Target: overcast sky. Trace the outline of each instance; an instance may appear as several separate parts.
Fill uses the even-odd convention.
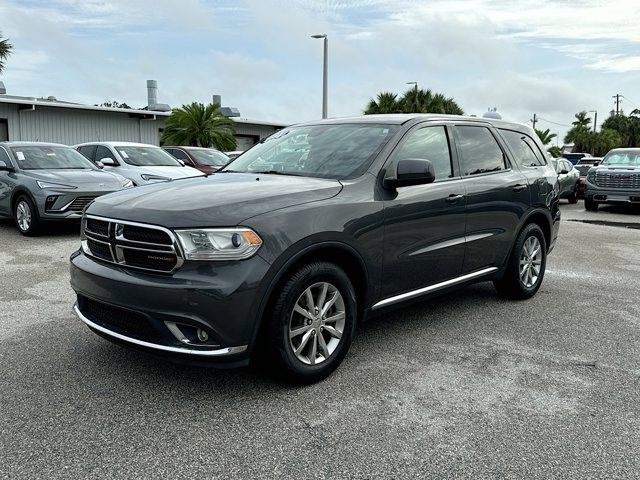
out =
[[[489,107],[497,107],[505,119],[527,123],[535,111],[541,119],[539,126],[562,134],[578,110],[598,110],[599,124],[613,107],[612,94],[623,93],[623,109],[627,112],[640,106],[640,7],[637,0],[455,0],[449,1],[363,0],[0,0],[0,29],[15,47],[1,78],[10,94],[30,96],[55,96],[59,99],[92,104],[114,99],[138,108],[146,105],[146,79],[159,80],[159,101],[175,106],[194,101],[209,102],[214,92],[222,95],[224,105],[238,107],[245,118],[293,123],[318,118],[321,113],[322,41],[309,38],[310,33],[327,33],[330,39],[329,116],[360,115],[367,101],[379,91],[404,91],[409,80],[455,98],[467,113],[480,115]]]

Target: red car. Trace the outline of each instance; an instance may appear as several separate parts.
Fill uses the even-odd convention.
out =
[[[206,174],[214,173],[229,163],[232,160],[222,152],[212,148],[208,148],[185,146],[170,146],[162,148],[167,152],[179,160],[185,163],[185,165],[195,168]]]
[[[574,166],[580,173],[580,177],[578,185],[577,193],[578,197],[584,197],[586,177],[589,169],[598,165],[599,165],[602,160],[602,157],[584,157]]]

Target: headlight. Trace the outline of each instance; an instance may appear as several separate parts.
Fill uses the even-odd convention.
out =
[[[588,172],[586,179],[591,183],[595,183],[595,172]]]
[[[142,174],[140,177],[146,181],[153,182],[162,182],[169,181],[172,179],[156,175],[148,174]]]
[[[207,229],[178,230],[175,232],[180,242],[187,260],[240,260],[248,258],[255,254],[262,244],[262,239],[252,230],[248,228],[240,228],[220,229]]]
[[[52,188],[57,189],[75,189],[78,187],[61,184],[60,184],[44,181],[37,180],[37,182],[38,186],[42,189]]]
[[[122,182],[122,187],[125,188],[130,188],[134,186],[134,184],[132,180],[130,179],[123,179]]]

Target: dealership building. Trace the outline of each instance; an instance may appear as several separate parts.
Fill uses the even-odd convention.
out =
[[[147,84],[148,103],[145,109],[112,108],[59,101],[55,97],[37,98],[8,95],[0,81],[0,141],[35,141],[59,143],[69,145],[93,141],[119,141],[136,142],[159,145],[160,136],[170,112],[170,106],[157,103],[157,83],[151,79]],[[242,118],[236,108],[224,107],[220,110],[235,122],[237,146],[237,150],[245,150],[264,138],[287,125],[281,123],[253,120]],[[220,96],[213,96],[213,102],[221,103]]]

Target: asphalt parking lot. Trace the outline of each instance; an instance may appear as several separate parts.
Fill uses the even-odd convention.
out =
[[[585,213],[581,202],[574,207],[564,203],[562,232],[539,294],[529,301],[513,303],[499,298],[490,284],[480,284],[373,320],[361,328],[344,363],[327,381],[301,388],[280,385],[256,369],[217,371],[176,365],[116,346],[94,335],[71,314],[73,295],[68,283],[68,256],[78,246],[77,227],[56,228],[49,236],[27,239],[20,236],[10,222],[0,221],[0,477],[5,478],[442,478],[637,478],[640,474],[640,230],[625,227],[640,223],[639,213],[607,208],[595,213]],[[581,222],[596,219],[618,222],[617,226]]]

